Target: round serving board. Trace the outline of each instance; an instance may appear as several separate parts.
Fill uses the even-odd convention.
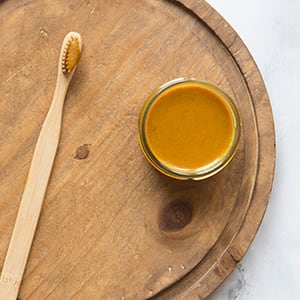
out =
[[[23,299],[202,299],[209,295],[235,267],[245,253],[256,233],[266,208],[273,180],[275,151],[272,113],[264,83],[250,54],[233,29],[205,1],[187,0],[176,1],[140,0],[85,1],[81,0],[7,0],[0,3],[0,134],[0,266],[3,263],[38,134],[50,104],[55,85],[59,52],[63,38],[68,31],[79,31],[83,38],[83,53],[66,99],[60,144],[19,296]],[[173,180],[158,173],[144,158],[138,143],[138,120],[140,109],[148,96],[155,88],[176,77],[194,77],[213,82],[225,90],[237,102],[243,122],[241,143],[235,158],[222,172],[210,179],[198,182]]]

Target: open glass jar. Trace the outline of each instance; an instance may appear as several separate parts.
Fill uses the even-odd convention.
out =
[[[232,99],[224,92],[214,84],[199,80],[179,78],[166,83],[156,90],[146,101],[141,111],[139,122],[139,137],[140,145],[145,156],[155,168],[164,174],[177,179],[189,179],[198,180],[207,178],[219,172],[230,162],[237,150],[240,138],[241,128],[241,119],[237,107]]]

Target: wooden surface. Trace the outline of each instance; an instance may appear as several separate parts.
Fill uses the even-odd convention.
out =
[[[189,0],[173,1],[142,0],[110,1],[7,0],[0,4],[0,31],[2,39],[0,50],[0,145],[0,262],[4,259],[39,130],[49,107],[54,90],[57,62],[61,40],[68,31],[79,31],[83,38],[83,53],[65,103],[61,140],[33,245],[19,295],[20,299],[138,299],[150,298],[165,299],[203,299],[213,291],[233,269],[245,253],[253,239],[264,214],[271,189],[274,170],[274,130],[271,110],[264,84],[253,60],[238,36],[223,19],[204,1]],[[183,182],[170,179],[158,173],[147,162],[138,146],[137,123],[140,109],[148,95],[161,84],[176,77],[197,77],[217,84],[236,100],[241,113],[243,125],[240,148],[231,164],[217,176],[201,182]]]

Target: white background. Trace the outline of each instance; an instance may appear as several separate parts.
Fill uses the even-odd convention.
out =
[[[208,300],[278,300],[295,300],[300,299],[300,169],[300,69],[300,0],[207,0],[231,25],[241,37],[253,56],[263,76],[269,94],[274,116],[276,132],[277,151],[275,179],[272,193],[265,217],[256,238],[238,267],[220,287],[210,296]]]

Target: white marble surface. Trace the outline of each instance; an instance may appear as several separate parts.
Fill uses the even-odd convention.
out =
[[[300,101],[298,88],[300,87],[300,0],[207,0],[232,26],[240,36],[251,52],[264,78],[272,105],[275,121],[277,148],[276,172],[273,190],[265,217],[256,238],[238,267],[220,287],[210,296],[208,300],[291,300],[300,299],[300,201],[299,193],[300,187],[299,169],[300,165]]]

